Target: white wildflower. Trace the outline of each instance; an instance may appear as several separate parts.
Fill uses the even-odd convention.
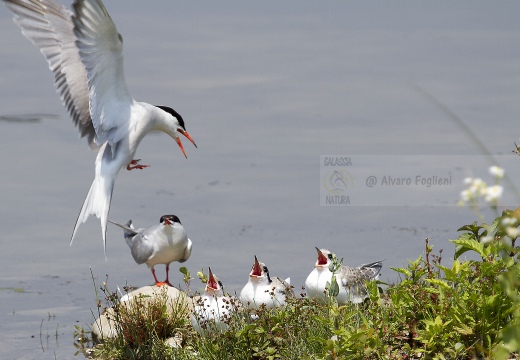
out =
[[[464,179],[465,184],[470,186],[468,188],[460,193],[462,203],[463,202],[476,202],[480,198],[486,196],[487,192],[487,188],[486,184],[482,179],[478,178],[471,178],[469,177]]]
[[[484,187],[486,186],[485,182],[481,179],[479,178],[475,178],[472,183],[471,185],[474,187],[478,188],[484,186]]]
[[[516,227],[515,227],[510,226],[506,228],[506,232],[508,237],[512,239],[514,239],[520,236],[520,229]]]
[[[494,176],[496,177],[494,178],[500,179],[504,177],[504,169],[497,166],[491,166],[489,169],[490,174]]]
[[[484,236],[480,238],[480,242],[484,245],[490,242],[495,238],[492,236],[486,235],[488,236]]]
[[[479,178],[475,179],[474,178],[468,189],[471,193],[473,197],[482,197],[486,195],[487,191],[486,183]]]
[[[485,197],[485,201],[489,203],[493,203],[497,201],[501,198],[503,191],[503,187],[499,185],[493,185],[495,186],[491,186],[486,189]]]
[[[465,189],[467,190],[463,190],[460,195],[463,202],[468,202],[472,200],[473,200],[474,197],[472,193],[469,189]]]
[[[516,218],[510,217],[506,217],[501,220],[501,224],[504,226],[512,226],[516,225],[517,221]]]

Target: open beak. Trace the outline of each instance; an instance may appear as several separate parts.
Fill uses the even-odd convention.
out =
[[[195,147],[197,147],[196,143],[194,141],[191,137],[188,132],[181,129],[178,129],[178,132],[185,136],[190,142],[192,142]],[[177,136],[176,141],[179,146],[185,157],[186,159],[187,157],[185,150],[179,137],[178,138]]]
[[[320,249],[316,247],[317,253],[318,253],[318,257],[316,265],[318,268],[318,266],[322,266],[327,265],[328,261],[327,257],[322,253]]]
[[[213,289],[214,290],[218,290],[218,286],[219,286],[215,278],[212,273],[211,269],[209,267],[209,277],[206,286]]]
[[[172,223],[169,219],[165,217],[164,220],[164,224],[167,225],[172,225]]]
[[[256,256],[255,254],[255,262],[252,268],[252,270],[250,276],[257,277],[261,277],[262,275],[262,269],[260,265]]]
[[[185,150],[179,137],[178,138],[177,136],[176,141],[185,157],[186,159],[187,157]]]

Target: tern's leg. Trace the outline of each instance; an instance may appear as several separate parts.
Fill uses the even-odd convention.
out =
[[[158,281],[156,275],[154,267],[152,265],[151,270],[151,271],[153,275],[156,285],[157,286],[162,286],[158,284],[162,284],[162,283]]]
[[[151,270],[155,280],[155,285],[158,287],[166,285],[172,286],[168,281],[168,276],[165,282],[159,282],[157,279],[154,267],[152,266]],[[168,272],[167,273],[168,275]]]
[[[141,159],[133,159],[127,166],[127,170],[139,169],[143,169],[147,167],[150,167],[150,165],[144,165],[138,164]]]
[[[166,278],[165,283],[172,287],[173,287],[169,281],[169,264],[166,264]]]

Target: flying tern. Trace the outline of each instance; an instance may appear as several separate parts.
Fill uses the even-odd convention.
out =
[[[376,279],[381,271],[382,265],[382,260],[368,264],[362,265],[356,268],[348,266],[342,266],[337,273],[336,278],[339,288],[339,293],[337,297],[338,304],[344,305],[350,301],[354,303],[360,303],[367,297],[366,292],[365,281]],[[320,249],[316,247],[318,257],[314,268],[305,281],[305,286],[308,297],[315,298],[320,301],[325,301],[327,297],[326,293],[333,275],[329,268],[333,257],[331,252],[325,249]]]
[[[240,299],[245,307],[252,309],[258,309],[263,303],[268,308],[280,306],[285,304],[286,295],[287,296],[292,294],[292,289],[290,283],[290,278],[283,280],[277,277],[271,278],[267,266],[263,263],[259,262],[255,255],[255,261],[249,276],[249,281],[243,288],[240,295]]]
[[[109,220],[112,223],[124,229],[124,236],[127,243],[131,250],[131,253],[136,263],[141,264],[145,263],[150,268],[157,286],[167,285],[172,286],[169,280],[169,264],[175,261],[184,262],[191,256],[192,242],[188,237],[185,230],[177,216],[173,215],[163,215],[160,219],[160,223],[147,228],[134,229],[131,219],[125,226]],[[163,282],[158,281],[154,267],[156,264],[166,264],[166,280]]]
[[[90,215],[94,215],[100,219],[104,249],[106,254],[106,232],[108,216],[115,179],[119,171],[126,166],[127,170],[148,168],[133,158],[139,144],[145,135],[152,131],[163,131],[177,142],[185,157],[186,154],[178,134],[182,134],[196,146],[193,140],[186,130],[183,119],[179,113],[167,106],[155,106],[147,103],[135,101],[128,92],[123,69],[123,41],[101,0],[76,0],[72,5],[74,13],[52,0],[3,0],[5,4],[14,13],[14,21],[22,30],[23,35],[39,48],[47,60],[50,68],[53,72],[57,91],[82,137],[86,137],[91,148],[99,150],[95,163],[95,177],[80,212],[71,237],[71,245],[80,224],[84,223]]]

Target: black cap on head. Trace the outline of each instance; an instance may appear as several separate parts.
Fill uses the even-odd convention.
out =
[[[165,219],[167,219],[172,222],[176,222],[180,224],[181,224],[180,218],[175,215],[162,215],[160,219],[160,223],[163,223]]]
[[[179,124],[181,125],[184,130],[186,130],[183,118],[182,117],[182,116],[173,109],[169,107],[165,106],[155,106],[170,114],[174,117],[178,119]]]

